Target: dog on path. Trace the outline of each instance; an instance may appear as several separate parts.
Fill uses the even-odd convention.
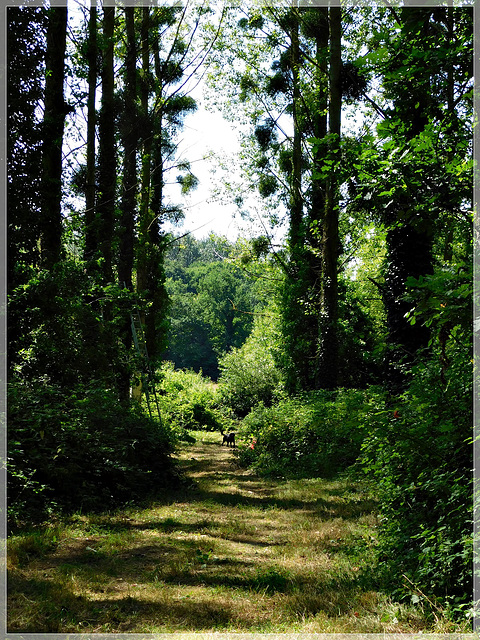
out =
[[[223,437],[222,446],[226,443],[227,446],[235,447],[235,433],[233,432],[226,434],[221,430],[221,433]]]

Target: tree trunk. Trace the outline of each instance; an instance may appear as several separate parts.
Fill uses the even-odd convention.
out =
[[[146,342],[150,360],[155,361],[167,345],[161,336],[166,335],[165,321],[168,298],[165,287],[164,258],[164,242],[161,231],[161,226],[163,215],[164,161],[163,157],[164,115],[160,107],[156,112],[154,122],[152,126],[152,146],[150,215],[151,219],[148,230],[149,249],[147,263],[147,288],[149,292],[150,305],[146,318]],[[160,59],[158,28],[155,25],[155,36],[152,43],[152,49],[154,60],[155,75],[159,81],[159,88],[155,97],[156,104],[163,104],[162,85],[162,71]]]
[[[122,195],[120,206],[121,210],[120,240],[118,269],[119,285],[133,292],[134,236],[137,187],[137,155],[138,137],[136,99],[137,95],[136,84],[136,62],[137,58],[135,34],[135,20],[134,7],[125,7],[126,48],[125,71],[125,86],[124,117],[122,130],[123,156]],[[118,384],[120,401],[127,405],[130,398],[130,370],[126,363],[120,372]],[[126,354],[130,352],[132,345],[132,332],[130,314],[126,313],[121,331],[121,338]]]
[[[330,43],[329,77],[330,83],[329,118],[330,147],[329,152],[330,158],[334,160],[327,182],[325,215],[323,239],[323,284],[321,332],[321,344],[319,368],[319,386],[323,388],[336,388],[338,379],[338,251],[339,243],[338,222],[339,212],[338,187],[336,175],[340,158],[341,101],[341,7],[331,7],[329,11]]]
[[[301,129],[300,120],[298,112],[301,98],[300,89],[299,67],[300,63],[299,34],[298,16],[296,12],[292,13],[291,44],[291,60],[293,91],[293,122],[294,126],[291,189],[290,222],[290,245],[292,253],[294,253],[303,247],[302,221],[303,213],[303,205],[301,185],[302,168]]]
[[[112,255],[112,242],[114,230],[116,183],[115,115],[114,98],[114,29],[115,9],[111,7],[104,7],[103,26],[104,45],[102,71],[102,103],[99,120],[99,178],[97,204],[98,228],[98,247],[102,263],[102,275],[104,283],[113,282]]]
[[[137,254],[136,289],[140,298],[145,298],[147,294],[148,278],[148,255],[150,250],[149,241],[149,226],[151,222],[150,205],[151,177],[152,129],[148,100],[149,99],[150,57],[149,35],[150,23],[150,7],[142,7],[141,40],[142,78],[140,88],[140,104],[143,128],[141,134],[143,142],[141,153],[141,176]],[[133,396],[135,400],[140,401],[143,391],[140,373],[137,377],[137,383],[133,390]],[[145,328],[146,314],[142,309],[140,316],[142,327]]]
[[[62,194],[62,147],[67,106],[64,100],[64,70],[66,43],[67,7],[50,8],[47,35],[46,58],[45,62],[46,72],[44,108],[41,198],[42,203],[41,212],[40,243],[41,251],[41,263],[44,268],[49,269],[61,259],[62,233],[61,202]]]
[[[125,7],[125,14],[126,35],[127,41],[125,68],[125,87],[124,118],[122,130],[123,157],[122,196],[120,205],[121,209],[120,246],[118,269],[120,286],[125,286],[128,290],[133,290],[132,276],[134,257],[134,228],[137,188],[136,162],[138,141],[138,137],[136,101],[136,51],[134,13],[134,7]]]
[[[409,276],[416,277],[433,273],[432,243],[434,222],[422,210],[422,194],[413,191],[408,194],[397,194],[394,205],[384,213],[387,230],[386,243],[387,247],[385,283],[383,295],[387,321],[387,351],[385,363],[385,374],[388,386],[393,393],[400,393],[408,382],[408,372],[415,360],[418,351],[428,346],[430,329],[419,324],[411,325],[405,316],[411,306],[402,299],[406,292],[405,282]],[[408,148],[409,142],[423,132],[435,108],[434,102],[435,98],[431,91],[432,75],[440,71],[430,66],[417,68],[413,78],[408,78],[408,85],[397,82],[390,97],[394,101],[395,112],[401,120],[401,125],[396,133],[398,143]],[[410,42],[416,54],[427,52],[437,45],[437,38],[432,30],[431,9],[419,8],[412,5],[404,7],[401,12],[401,26],[400,41]],[[403,178],[408,185],[410,178],[409,168],[407,164],[403,169]],[[393,59],[393,70],[401,63]],[[412,42],[412,32],[416,38]]]
[[[387,233],[386,239],[387,247],[387,270],[383,295],[386,313],[387,335],[386,378],[392,392],[400,392],[406,384],[405,367],[410,367],[414,361],[417,351],[428,346],[430,332],[427,326],[419,324],[411,325],[405,316],[411,308],[411,304],[402,299],[406,292],[405,283],[409,276],[416,278],[433,272],[432,261],[432,239],[424,233],[417,230],[410,224],[393,224]]]
[[[148,231],[150,223],[151,154],[152,150],[152,130],[148,106],[150,66],[150,52],[148,35],[150,23],[149,8],[143,6],[142,13],[141,38],[142,74],[142,81],[140,91],[140,98],[143,129],[141,133],[143,141],[141,163],[141,190],[140,197],[139,230],[137,267],[137,290],[141,295],[145,292],[147,285],[147,264],[148,242]]]
[[[310,320],[311,329],[312,357],[315,364],[313,374],[313,387],[318,388],[319,382],[318,377],[319,373],[320,355],[319,345],[321,330],[321,315],[318,311],[321,309],[323,258],[323,237],[326,197],[326,187],[325,180],[322,175],[322,170],[326,152],[327,119],[328,99],[328,65],[327,58],[329,35],[328,8],[319,6],[316,10],[316,33],[315,37],[316,59],[316,83],[317,97],[313,116],[314,136],[317,142],[313,150],[312,173],[312,190],[309,220],[309,238],[310,252],[308,257],[309,269],[310,296],[314,304],[314,312]]]
[[[305,232],[303,216],[302,177],[302,136],[300,112],[301,95],[300,76],[299,18],[297,10],[292,10],[290,18],[290,64],[292,79],[293,130],[292,163],[290,178],[289,244],[290,259],[283,290],[282,313],[283,333],[288,354],[287,373],[287,388],[293,393],[309,386],[309,375],[311,364],[309,340],[305,330],[306,319],[304,300],[308,285],[306,281]]]
[[[90,9],[88,36],[88,49],[87,53],[88,75],[87,133],[86,170],[86,187],[85,194],[86,206],[84,223],[85,227],[85,244],[84,257],[88,265],[94,259],[97,243],[95,228],[95,209],[96,187],[95,171],[96,167],[95,142],[96,122],[96,108],[95,104],[97,76],[97,9],[93,5]]]

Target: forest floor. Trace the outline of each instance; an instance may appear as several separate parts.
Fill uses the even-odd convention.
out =
[[[420,602],[415,605],[398,605],[373,588],[368,573],[376,540],[376,504],[360,484],[350,480],[264,480],[237,466],[233,450],[221,446],[219,434],[197,433],[197,443],[183,446],[178,454],[179,462],[192,481],[192,489],[143,509],[133,507],[110,514],[78,514],[41,530],[16,534],[9,542],[8,631],[12,633],[163,633],[167,632],[364,633],[462,632],[452,622],[427,620]]]

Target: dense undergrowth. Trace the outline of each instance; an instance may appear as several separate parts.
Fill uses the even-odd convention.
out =
[[[51,385],[30,384],[17,381],[9,387],[9,436],[8,445],[9,467],[8,500],[10,523],[12,527],[27,522],[43,520],[51,514],[81,509],[85,511],[101,511],[133,501],[143,500],[158,487],[177,486],[181,480],[172,461],[173,437],[169,428],[150,418],[142,408],[134,405],[128,409],[119,405],[114,393],[90,386],[65,395],[65,389]]]
[[[262,403],[257,404],[244,419],[240,432],[247,444],[240,449],[239,458],[242,464],[250,466],[261,475],[285,477],[332,477],[352,466],[358,458],[365,435],[365,415],[378,397],[379,391],[366,392],[361,390],[341,389],[335,392],[322,391],[306,393],[298,397],[286,398],[269,408]]]
[[[218,386],[209,379],[191,370],[176,370],[171,362],[165,362],[159,372],[158,399],[163,421],[169,425],[174,440],[190,440],[189,430],[221,431],[229,429],[233,423],[233,412],[222,400]]]

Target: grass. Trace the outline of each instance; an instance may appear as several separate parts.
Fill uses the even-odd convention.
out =
[[[376,537],[376,504],[360,484],[347,479],[327,480],[267,481],[237,467],[231,450],[221,446],[220,434],[199,432],[195,445],[183,446],[177,457],[192,481],[192,488],[142,509],[133,507],[111,514],[78,514],[41,529],[17,533],[8,542],[9,587],[8,592],[8,632],[13,633],[161,633],[169,632],[358,633],[470,632],[444,618],[430,619],[420,602],[410,606],[393,603],[377,589],[369,577]]]

